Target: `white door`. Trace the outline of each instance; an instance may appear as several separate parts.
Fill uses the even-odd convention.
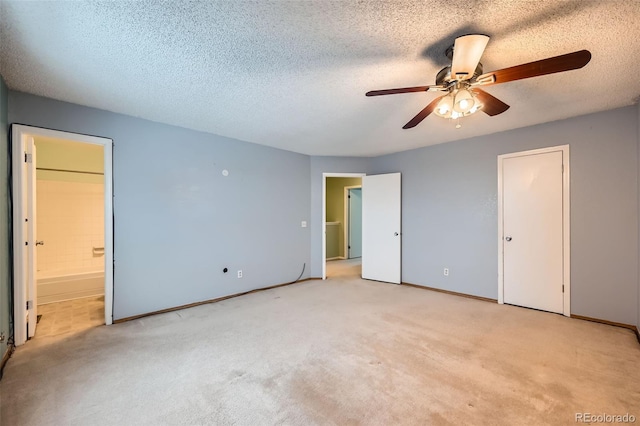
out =
[[[362,278],[399,284],[401,280],[401,173],[396,173],[366,176],[362,178]]]
[[[503,257],[504,303],[528,307],[563,314],[563,151],[562,150],[508,158],[502,160],[503,232]]]
[[[348,249],[348,258],[357,258],[362,256],[362,192],[361,188],[349,189],[349,199],[348,212],[349,216]]]
[[[35,335],[37,320],[37,287],[36,270],[37,270],[36,245],[36,150],[34,142],[34,138],[30,136],[23,138],[24,155],[25,160],[22,167],[23,180],[27,184],[23,186],[24,190],[22,199],[23,207],[23,211],[27,213],[24,222],[23,220],[24,232],[26,239],[24,247],[26,263],[24,265],[25,289],[25,293],[27,297],[27,335],[29,339]]]

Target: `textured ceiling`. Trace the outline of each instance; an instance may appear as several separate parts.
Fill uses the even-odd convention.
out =
[[[640,1],[479,0],[415,1],[220,1],[18,2],[1,0],[0,71],[11,89],[117,112],[307,154],[373,156],[536,124],[633,104],[640,93]],[[482,33],[492,36],[482,60],[485,72],[583,49],[592,51],[592,61],[583,69],[488,87],[487,91],[512,106],[507,112],[493,118],[481,113],[464,119],[461,130],[433,114],[414,129],[405,130],[401,127],[438,94],[416,93],[369,98],[363,96],[368,90],[433,84],[437,71],[448,62],[443,53],[456,37],[467,33]]]

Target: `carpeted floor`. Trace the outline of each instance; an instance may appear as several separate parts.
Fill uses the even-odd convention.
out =
[[[216,303],[73,334],[36,339],[17,349],[0,382],[0,424],[9,425],[321,425],[542,425],[575,424],[576,413],[640,415],[640,344],[629,330],[516,307],[495,304],[409,287],[360,280],[349,272],[358,269],[354,264],[330,272],[328,281],[312,281],[243,296]]]

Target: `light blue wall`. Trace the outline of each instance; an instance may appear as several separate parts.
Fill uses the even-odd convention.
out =
[[[403,198],[402,209],[403,247],[402,279],[406,282],[497,299],[497,156],[501,154],[564,144],[570,144],[571,190],[571,313],[629,324],[637,322],[638,260],[638,168],[637,111],[635,106],[620,109],[384,156],[372,159],[371,173],[403,172]],[[443,267],[450,268],[450,275],[444,278]]]
[[[114,318],[118,319],[296,280],[306,263],[303,279],[309,276],[310,228],[300,228],[301,220],[310,221],[310,157],[302,155],[95,109],[11,91],[9,96],[10,122],[112,138],[114,142],[115,275],[114,294]],[[236,272],[243,269],[244,278],[238,280]],[[229,177],[222,176],[223,168],[229,171]],[[222,274],[226,266],[231,272]]]
[[[564,144],[571,145],[572,313],[640,326],[640,302],[638,272],[639,131],[640,111],[636,106],[374,158],[310,157],[17,92],[10,92],[9,121],[113,138],[115,143],[114,163],[115,215],[115,319],[294,280],[306,262],[304,277],[322,275],[322,173],[403,173],[403,281],[497,299],[497,154]],[[237,268],[245,272],[242,281],[234,277]],[[441,272],[445,265],[452,272],[446,280]],[[231,171],[228,178],[221,176],[222,168]],[[300,228],[301,220],[308,220],[309,228]],[[220,271],[226,266],[232,271],[225,276]]]
[[[342,157],[333,157],[317,156],[311,158],[310,176],[311,200],[311,219],[310,223],[311,243],[311,277],[322,277],[322,204],[323,173],[367,173],[368,167],[370,160],[366,158]]]
[[[9,248],[10,244],[9,237],[8,194],[8,141],[8,89],[1,75],[0,78],[0,333],[5,336],[4,341],[0,343],[0,361],[8,349],[7,344],[8,338],[12,335],[12,331],[10,327],[11,309],[10,300],[11,294],[9,282],[10,282],[9,269]]]

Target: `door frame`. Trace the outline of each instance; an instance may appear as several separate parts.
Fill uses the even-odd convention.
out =
[[[22,273],[27,260],[21,255],[24,241],[28,240],[28,236],[24,235],[22,219],[24,215],[22,205],[23,187],[30,183],[23,180],[21,171],[24,158],[22,150],[22,139],[29,137],[49,137],[104,146],[104,204],[105,290],[105,324],[110,325],[113,321],[113,244],[113,140],[108,138],[80,134],[19,124],[11,124],[12,170],[11,176],[12,180],[13,253],[13,284],[14,338],[16,347],[23,344],[27,341],[26,307],[27,297],[25,278]]]
[[[563,315],[569,317],[571,308],[570,299],[570,206],[570,155],[569,145],[563,145],[551,147],[531,150],[513,153],[498,155],[497,159],[498,169],[498,304],[504,304],[504,260],[503,256],[504,252],[503,207],[503,162],[505,159],[553,152],[562,151],[563,165],[563,206],[562,211],[563,233],[563,283],[564,287],[563,302]]]
[[[322,174],[322,214],[321,218],[322,252],[322,280],[326,280],[326,182],[327,178],[334,177],[341,177],[348,178],[361,177],[366,176],[366,173],[332,173],[326,172]]]
[[[344,186],[344,226],[344,235],[343,239],[344,245],[343,249],[345,254],[344,258],[349,260],[349,253],[348,249],[349,241],[349,235],[350,223],[349,214],[350,210],[349,197],[349,190],[354,189],[362,188],[362,185]]]

